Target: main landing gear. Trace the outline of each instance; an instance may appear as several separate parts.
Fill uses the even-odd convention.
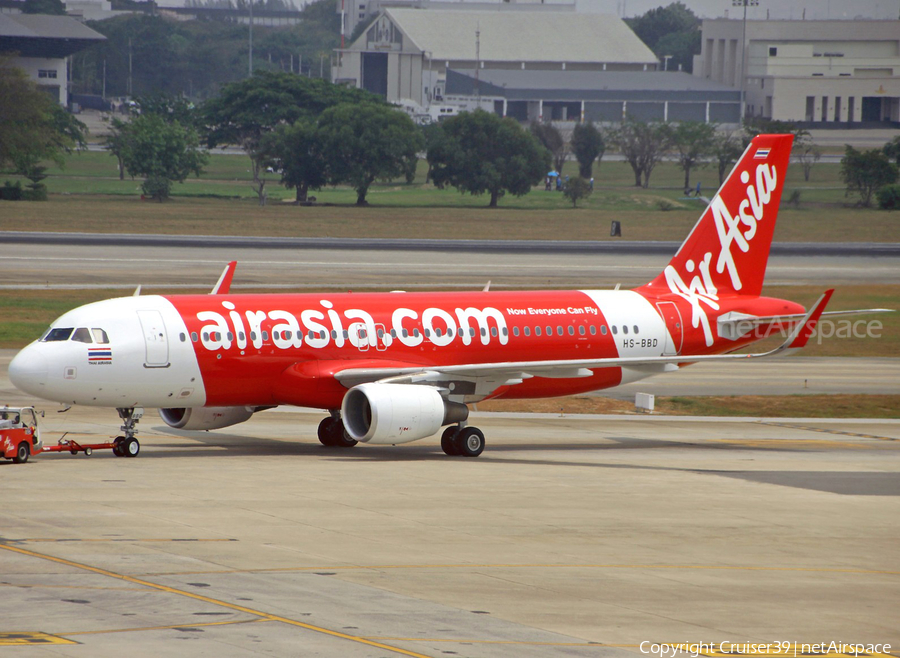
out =
[[[331,411],[331,416],[322,420],[318,427],[318,436],[319,440],[323,445],[328,447],[349,448],[355,446],[358,442],[348,435],[344,427],[343,422],[338,411]]]
[[[124,432],[124,436],[118,436],[113,442],[113,451],[116,456],[134,458],[140,453],[140,446],[139,442],[135,437],[137,424],[143,415],[143,408],[118,408],[117,411],[124,424],[119,428]]]
[[[450,426],[445,429],[441,437],[441,446],[446,455],[453,456],[477,457],[482,453],[485,447],[485,438],[483,432],[475,427],[458,425],[460,426]]]

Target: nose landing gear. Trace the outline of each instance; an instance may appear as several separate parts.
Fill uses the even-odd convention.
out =
[[[113,443],[113,451],[116,456],[134,458],[140,453],[140,445],[134,434],[137,434],[136,426],[143,415],[143,408],[118,408],[117,411],[124,424],[119,428],[124,432],[124,436],[118,436]]]

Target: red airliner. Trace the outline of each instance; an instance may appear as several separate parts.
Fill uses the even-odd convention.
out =
[[[445,426],[440,445],[448,455],[478,456],[485,447],[484,433],[467,423],[468,404],[488,399],[535,398],[568,395],[609,388],[701,361],[739,360],[773,355],[805,346],[832,292],[828,290],[806,313],[798,303],[760,296],[792,144],[791,135],[762,135],[755,137],[676,255],[655,280],[634,290],[332,294],[230,294],[235,263],[230,263],[210,295],[131,296],[88,304],[62,315],[41,338],[20,351],[8,368],[11,381],[25,392],[65,404],[116,407],[124,421],[115,454],[134,457],[141,449],[133,434],[145,407],[158,407],[161,418],[173,428],[188,430],[218,429],[246,421],[255,413],[281,404],[320,408],[329,412],[318,428],[318,438],[325,446],[348,447],[361,443],[400,444],[434,435]],[[763,354],[732,353],[782,328],[790,334],[781,346]]]

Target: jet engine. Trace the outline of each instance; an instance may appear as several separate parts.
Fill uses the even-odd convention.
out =
[[[209,407],[187,408],[160,408],[158,412],[160,416],[167,425],[176,429],[191,430],[209,430],[223,428],[244,422],[250,418],[257,409],[253,407]]]
[[[396,444],[414,441],[437,433],[441,426],[465,420],[468,415],[468,409],[465,405],[444,400],[436,388],[425,385],[366,383],[351,388],[344,397],[342,405],[342,419],[347,433],[357,441],[373,444]]]

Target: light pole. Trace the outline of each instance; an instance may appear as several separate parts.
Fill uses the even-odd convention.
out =
[[[668,61],[674,57],[671,55],[665,55],[663,56],[664,62],[664,72],[668,71],[667,70],[668,65]]]
[[[746,54],[746,32],[747,10],[747,6],[759,6],[759,0],[732,0],[732,6],[738,7],[739,6],[743,7],[742,32],[741,55],[740,88],[740,120],[743,125],[745,114]]]

